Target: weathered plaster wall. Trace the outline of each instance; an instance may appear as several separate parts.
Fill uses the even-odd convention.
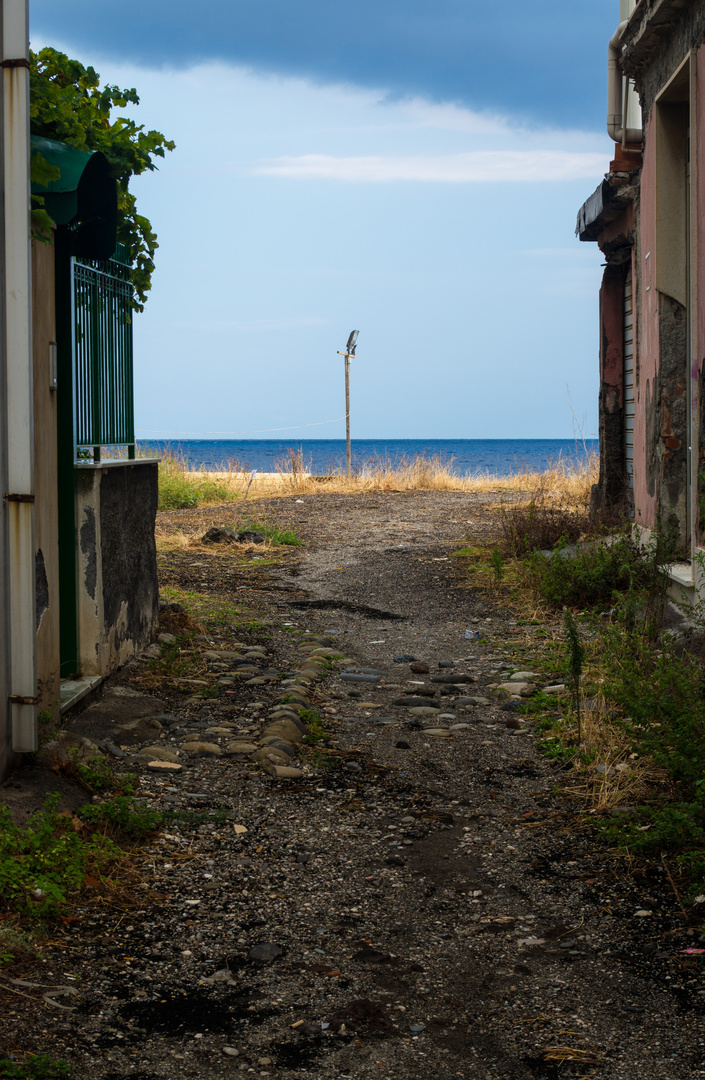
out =
[[[102,568],[103,636],[109,643],[110,663],[124,663],[123,656],[147,645],[151,640],[158,609],[158,587],[154,530],[158,501],[158,468],[156,464],[146,465],[137,464],[123,468],[112,468],[103,473],[100,492],[100,514],[101,526],[100,559]]]
[[[54,244],[32,241],[32,295],[34,446],[35,472],[35,557],[37,600],[37,674],[40,711],[50,711],[57,719],[59,714],[59,592],[58,569],[58,519],[56,393],[51,387],[51,357],[50,344],[56,341],[54,287]]]
[[[629,41],[627,37],[627,53],[625,69],[635,80],[636,87],[641,99],[644,116],[650,115],[657,96],[680,65],[691,49],[699,49],[705,38],[705,4],[690,2],[685,7],[673,12],[673,18],[658,38],[658,46],[649,50],[647,57],[639,56],[634,63],[630,59]]]
[[[700,513],[700,497],[705,495],[703,482],[699,480],[700,474],[705,475],[705,231],[701,224],[705,215],[705,44],[698,48],[695,58],[695,69],[696,73],[694,102],[696,135],[694,152],[696,205],[695,223],[696,249],[693,265],[696,301],[693,316],[694,341],[691,360],[691,382],[693,397],[692,403],[697,446],[694,450],[697,462],[698,481],[696,485],[697,496],[694,511],[694,529],[697,543],[701,545],[705,531],[705,521]]]
[[[634,436],[634,495],[635,519],[638,524],[651,528],[656,525],[657,511],[657,490],[652,480],[653,472],[648,466],[647,444],[654,438],[655,426],[653,418],[654,403],[658,397],[657,379],[659,338],[658,315],[658,297],[654,285],[654,275],[656,212],[655,149],[651,140],[646,140],[641,177],[638,213],[637,241],[634,257],[637,342],[637,358],[635,385],[636,414]]]
[[[76,469],[76,495],[78,542],[78,591],[79,661],[82,674],[106,675],[126,662],[150,642],[158,609],[158,589],[154,532],[158,495],[156,462],[138,462],[80,466]]]
[[[624,340],[623,317],[625,280],[630,261],[608,264],[604,271],[600,294],[600,376],[599,419],[600,475],[592,500],[592,511],[609,510],[625,500],[624,400],[623,391]]]

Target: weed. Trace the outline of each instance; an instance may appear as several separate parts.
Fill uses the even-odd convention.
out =
[[[132,838],[145,836],[159,828],[163,821],[163,816],[160,812],[143,807],[127,795],[117,795],[111,799],[100,803],[84,805],[78,812],[82,819],[94,826],[106,826]]]
[[[311,709],[305,709],[299,715],[300,720],[308,727],[308,732],[303,741],[310,746],[315,746],[319,743],[325,740],[328,736],[323,726],[322,719],[316,711]]]
[[[74,751],[70,762],[62,766],[62,770],[71,774],[89,791],[93,794],[111,792],[127,796],[135,794],[137,782],[137,775],[130,773],[117,775],[112,766],[103,755],[95,755],[85,762],[81,762],[78,757],[78,751]]]
[[[580,682],[585,656],[585,649],[581,641],[579,631],[572,613],[567,607],[564,611],[564,624],[567,640],[567,665],[570,677],[573,696],[573,703],[576,716],[578,729],[577,736],[578,746],[582,742],[581,721]]]
[[[504,561],[501,553],[498,547],[493,547],[491,554],[491,563],[494,574],[496,584],[499,584],[502,580],[504,576]]]
[[[36,958],[42,956],[31,935],[21,930],[15,925],[9,922],[0,924],[0,965]]]
[[[646,550],[628,535],[623,535],[612,541],[593,542],[570,549],[561,543],[550,556],[534,551],[523,564],[527,582],[541,597],[557,605],[593,609],[597,607],[611,607],[621,600],[623,604],[638,604],[648,597],[664,595],[664,578],[655,549]]]
[[[15,825],[7,807],[0,806],[0,894],[6,907],[32,919],[41,920],[56,917],[70,894],[79,891],[88,871],[102,871],[120,852],[110,840],[102,836],[81,837],[70,814],[57,814],[58,794],[47,796],[43,809],[35,813],[24,826]]]
[[[225,475],[221,478],[205,472],[195,473],[188,471],[185,459],[177,454],[163,456],[159,466],[159,509],[164,510],[185,509],[208,503],[223,503],[231,501],[239,497],[239,493],[235,491]]]
[[[559,545],[576,541],[584,533],[590,530],[590,522],[584,498],[576,501],[573,493],[554,490],[547,474],[538,478],[537,488],[529,502],[501,508],[500,525],[505,553],[516,557],[540,550],[551,550]]]
[[[58,1078],[69,1076],[71,1071],[66,1061],[59,1059],[54,1059],[45,1054],[34,1055],[29,1053],[20,1063],[9,1059],[0,1059],[0,1077],[15,1080],[58,1080]]]
[[[53,702],[50,708],[40,711],[38,715],[38,725],[39,743],[40,747],[53,740],[57,735],[60,729],[60,701]]]

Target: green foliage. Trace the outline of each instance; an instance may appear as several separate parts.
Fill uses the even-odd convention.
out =
[[[310,746],[315,746],[324,740],[328,737],[319,714],[313,708],[300,711],[299,716],[300,720],[307,726],[308,732],[303,741]]]
[[[580,694],[580,682],[585,656],[585,649],[581,641],[579,631],[572,613],[567,607],[564,611],[564,625],[567,641],[567,668],[569,673],[573,698],[573,703],[578,725],[578,743],[581,743],[581,717]]]
[[[662,852],[666,851],[679,852],[678,862],[690,879],[690,891],[693,896],[705,890],[705,801],[701,797],[691,801],[662,802],[657,806],[641,806],[631,819],[625,822],[608,821],[601,823],[599,829],[604,838],[637,853]]]
[[[527,581],[539,595],[552,603],[590,609],[613,606],[622,597],[642,597],[663,592],[665,577],[660,570],[660,551],[656,545],[644,551],[629,535],[623,535],[610,542],[593,542],[568,550],[565,544],[559,545],[550,556],[534,551],[524,563]]]
[[[498,547],[493,547],[491,554],[491,563],[496,583],[499,584],[502,580],[504,576],[504,563],[501,552]]]
[[[601,641],[605,680],[603,685],[605,697],[616,705],[629,717],[636,749],[664,767],[678,784],[694,787],[705,774],[705,673],[696,657],[686,652],[676,653],[667,640],[662,648],[654,646],[643,629],[616,625],[604,629]]]
[[[160,827],[163,821],[163,816],[160,812],[141,806],[128,796],[118,795],[106,801],[96,804],[89,804],[80,808],[79,813],[82,819],[95,826],[106,826],[119,831],[132,838],[143,837]]]
[[[585,511],[577,512],[565,498],[554,498],[551,491],[541,488],[526,506],[521,504],[503,508],[501,512],[500,523],[504,547],[507,553],[516,557],[522,557],[532,552],[545,551],[575,541],[589,528],[590,523]]]
[[[140,104],[136,89],[124,89],[108,84],[101,87],[99,74],[52,48],[45,48],[36,53],[30,53],[30,120],[32,133],[64,142],[83,151],[101,151],[109,161],[118,186],[118,241],[127,247],[132,257],[131,279],[136,295],[133,306],[142,311],[151,283],[157,239],[148,219],[137,213],[135,198],[129,191],[129,178],[156,169],[154,158],[164,158],[166,150],[173,150],[175,144],[156,131],[148,130],[123,114],[113,118],[112,110]],[[56,177],[56,172],[40,154],[34,154],[31,163],[32,180],[44,185]],[[34,215],[38,225],[45,226],[51,222],[39,201]]]
[[[32,816],[24,827],[15,825],[8,809],[0,805],[0,895],[6,910],[15,910],[31,919],[42,920],[56,917],[70,894],[79,891],[85,875],[91,870],[100,872],[119,851],[114,844],[103,836],[82,837],[76,832],[70,815],[58,815],[56,808],[60,795],[47,796],[43,809]]]
[[[18,961],[37,958],[41,955],[32,936],[9,922],[2,922],[0,926],[0,967]]]
[[[303,546],[303,541],[297,537],[294,531],[290,529],[280,529],[267,522],[262,522],[258,520],[248,518],[237,526],[238,531],[257,531],[263,533],[266,539],[274,545]]]
[[[100,755],[93,756],[86,762],[79,762],[77,752],[74,752],[73,761],[69,767],[69,771],[90,791],[94,794],[109,792],[121,793],[125,795],[134,795],[136,788],[137,778],[135,774],[128,773],[120,775],[116,774],[112,766],[104,756]]]
[[[58,1078],[70,1076],[71,1069],[64,1060],[52,1058],[45,1054],[34,1055],[28,1053],[21,1062],[7,1059],[0,1059],[0,1077],[15,1080],[58,1080]]]
[[[168,456],[161,459],[159,466],[159,510],[187,509],[206,503],[224,503],[236,500],[239,496],[227,482],[218,480],[207,474],[190,472],[184,459],[176,456]]]

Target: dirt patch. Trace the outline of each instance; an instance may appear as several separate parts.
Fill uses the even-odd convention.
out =
[[[81,1009],[59,1014],[28,989],[29,999],[0,991],[13,1027],[8,1047],[66,1057],[77,1080],[258,1075],[333,1078],[426,1078],[430,1068],[442,1077],[493,1080],[591,1076],[597,1080],[678,1080],[704,1074],[698,1041],[704,1002],[699,961],[681,951],[699,940],[699,928],[687,925],[662,867],[620,858],[600,845],[576,803],[565,796],[562,774],[534,750],[538,735],[530,722],[513,727],[494,686],[516,668],[530,669],[541,657],[539,630],[502,603],[502,593],[460,572],[452,551],[493,538],[493,498],[447,491],[259,500],[255,511],[305,539],[305,545],[262,566],[255,555],[166,545],[161,556],[163,580],[202,609],[178,650],[161,649],[125,668],[111,683],[157,694],[164,705],[158,744],[174,753],[196,735],[220,751],[181,756],[178,777],[150,772],[132,744],[113,764],[138,771],[143,804],[170,814],[139,862],[132,906],[106,907],[80,899],[37,975],[80,979]],[[300,778],[279,782],[242,755],[227,754],[227,739],[255,737],[291,688],[304,688],[321,721],[315,740],[296,747]],[[226,509],[160,514],[160,528],[197,538],[211,525],[230,525]],[[313,636],[344,660],[318,660],[313,682],[293,682]],[[407,697],[433,703],[431,717],[395,703]],[[404,655],[428,665],[429,673],[414,673]],[[580,1051],[557,1063],[556,1046]],[[430,682],[436,674],[453,674],[458,682]],[[540,682],[558,674],[541,667]]]

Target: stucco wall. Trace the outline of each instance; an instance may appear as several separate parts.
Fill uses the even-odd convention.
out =
[[[32,294],[34,447],[35,469],[35,552],[37,607],[37,675],[40,712],[51,712],[56,719],[59,714],[59,603],[56,390],[52,388],[52,366],[51,343],[56,342],[54,279],[54,249],[52,244],[32,241]]]
[[[76,471],[76,495],[78,542],[78,589],[79,661],[82,675],[106,675],[126,662],[151,641],[158,608],[158,589],[154,532],[158,495],[158,466],[156,462],[135,461],[79,466]]]

